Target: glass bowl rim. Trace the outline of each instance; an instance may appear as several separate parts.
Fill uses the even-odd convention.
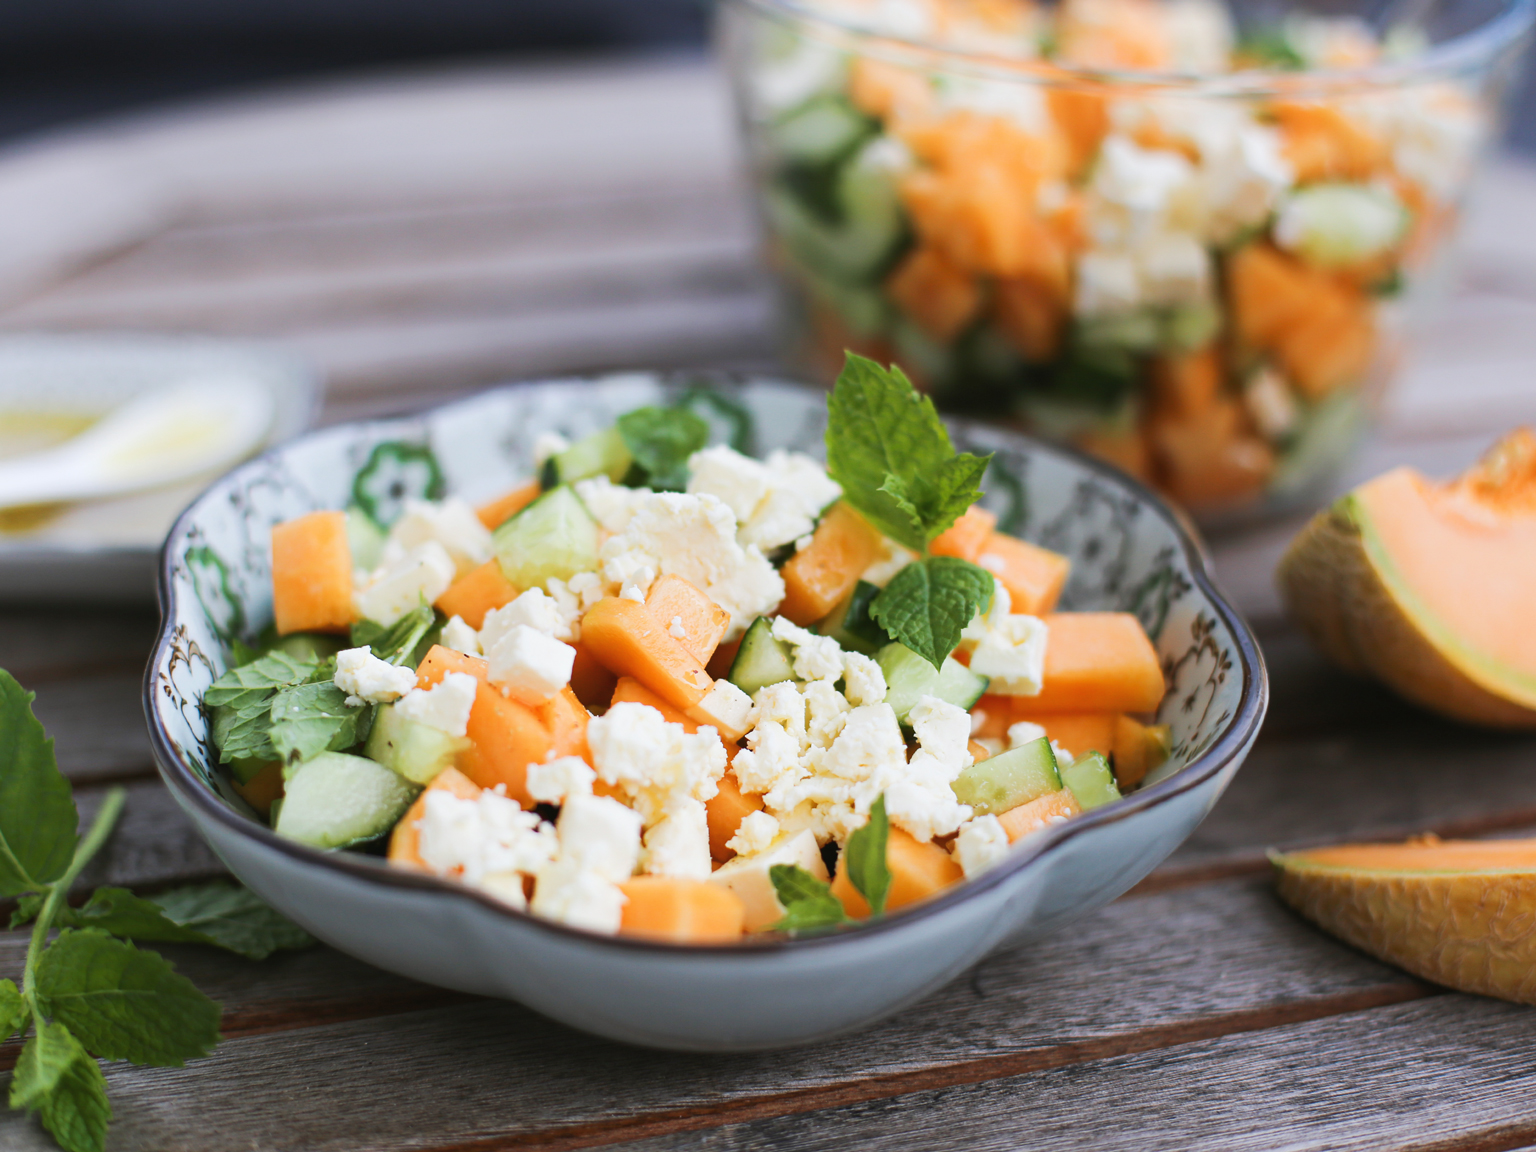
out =
[[[725,6],[750,11],[777,22],[797,25],[819,39],[892,63],[916,69],[1065,89],[1135,88],[1145,93],[1221,98],[1281,96],[1293,99],[1354,89],[1385,90],[1476,73],[1485,70],[1529,33],[1536,18],[1536,0],[1503,0],[1500,10],[1475,28],[1433,46],[1416,57],[1355,68],[1288,71],[1257,69],[1228,73],[1206,74],[1092,68],[1032,58],[1015,58],[878,32],[815,9],[808,0],[726,0]]]

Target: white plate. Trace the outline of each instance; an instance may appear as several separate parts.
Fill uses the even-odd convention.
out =
[[[0,421],[7,412],[45,409],[49,412],[100,415],[140,393],[201,375],[238,375],[269,387],[275,402],[275,415],[263,448],[299,433],[312,421],[321,393],[319,374],[301,360],[272,348],[206,339],[133,335],[25,335],[0,337]],[[156,555],[175,518],[208,484],[212,476],[201,476],[176,485],[120,497],[69,505],[33,526],[19,528],[0,518],[0,600],[69,600],[73,602],[153,603]]]

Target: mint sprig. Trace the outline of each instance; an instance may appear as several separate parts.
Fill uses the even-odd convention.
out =
[[[35,1113],[67,1152],[103,1152],[111,1111],[98,1057],[173,1068],[209,1052],[218,1041],[219,1007],[155,952],[139,950],[119,936],[153,939],[215,939],[221,930],[188,929],[171,917],[193,923],[193,910],[210,902],[206,896],[165,894],[157,905],[119,889],[100,889],[81,910],[72,910],[65,900],[78,876],[107,840],[125,804],[126,791],[118,787],[107,794],[85,836],[77,840],[78,816],[68,782],[59,774],[51,743],[31,709],[32,695],[0,669],[0,895],[20,897],[14,924],[34,921],[19,987],[12,979],[0,980],[0,1043],[20,1032],[25,1040],[11,1079],[9,1105]],[[309,942],[296,927],[282,933],[269,923],[267,937],[277,947]],[[51,944],[48,937],[54,928],[64,929]],[[244,951],[257,951],[248,937]]]
[[[768,871],[777,897],[786,915],[773,926],[774,930],[795,933],[825,931],[853,923],[829,885],[797,865],[772,865]],[[850,835],[843,851],[849,880],[870,905],[872,917],[884,915],[891,882],[887,856],[889,823],[883,794],[872,804],[867,822]]]
[[[896,575],[870,606],[871,616],[894,638],[938,668],[958,643],[964,626],[991,601],[994,578],[978,566],[956,558],[926,556],[928,546],[983,495],[978,485],[992,458],[957,453],[930,399],[918,393],[898,366],[887,369],[850,351],[829,402],[826,436],[828,471],[843,489],[844,498],[887,536],[923,555]]]
[[[710,434],[709,422],[688,408],[643,407],[619,416],[617,428],[639,471],[638,484],[658,490],[683,490],[688,482],[688,458],[707,444]]]

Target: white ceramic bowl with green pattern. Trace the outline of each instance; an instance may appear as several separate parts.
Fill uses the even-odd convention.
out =
[[[1156,497],[1097,463],[992,427],[952,425],[959,447],[997,455],[984,487],[1004,526],[1073,559],[1064,607],[1135,611],[1161,653],[1169,687],[1158,718],[1172,726],[1174,757],[1135,793],[1033,837],[993,871],[866,927],[818,938],[690,947],[599,936],[536,919],[455,883],[391,869],[377,856],[313,849],[277,838],[232,791],[212,749],[201,693],[227,666],[230,639],[258,631],[271,617],[269,528],[303,512],[361,502],[384,520],[407,496],[457,493],[474,502],[502,493],[531,475],[533,439],[549,429],[575,438],[635,407],[692,396],[695,406],[760,453],[782,446],[820,454],[825,394],[774,382],[626,375],[510,386],[412,418],[339,426],[292,441],[222,478],[182,515],[165,544],[160,577],[163,630],[146,674],[145,701],[155,751],[165,783],[234,874],[272,904],[334,947],[392,972],[464,992],[514,999],[570,1025],[624,1041],[666,1048],[725,1051],[792,1046],[869,1025],[952,979],[1005,942],[1043,935],[1093,911],[1133,886],[1189,835],[1223,792],[1257,737],[1268,699],[1265,673],[1253,635],[1213,587],[1200,549]]]

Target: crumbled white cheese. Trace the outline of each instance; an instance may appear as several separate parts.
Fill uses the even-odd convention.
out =
[[[800,552],[811,546],[814,541],[814,536],[811,532],[797,538],[794,543],[796,553]]]
[[[587,796],[592,794],[596,772],[578,756],[563,756],[540,763],[531,763],[527,766],[525,785],[528,793],[535,801],[557,805],[561,804],[570,796]]]
[[[573,590],[568,583],[558,578],[551,577],[546,582],[547,595],[553,604],[559,621],[553,634],[555,638],[573,644],[580,636],[580,619],[585,609],[579,592]],[[601,588],[601,581],[596,572],[572,577],[573,581],[578,581],[582,575],[586,575]]]
[[[1010,613],[1011,601],[1004,585],[995,580],[993,601],[987,613],[974,618],[962,632],[961,647],[970,653],[970,667],[973,672],[990,678],[989,693],[1020,696],[1038,695],[1043,686],[1048,627],[1042,618]]]
[[[773,637],[792,647],[794,673],[800,679],[810,681],[839,678],[843,671],[843,651],[835,639],[812,633],[782,616],[774,618],[771,630]]]
[[[399,698],[416,687],[418,677],[413,669],[393,665],[376,657],[367,646],[340,651],[337,655],[334,682],[337,688],[348,694],[347,704],[354,707],[362,703],[385,703]]]
[[[782,837],[758,853],[739,855],[715,870],[707,879],[731,890],[742,900],[745,911],[744,927],[750,932],[764,930],[782,919],[784,913],[771,880],[770,869],[777,864],[795,865],[802,868],[818,879],[825,881],[829,878],[815,837],[808,829]]]
[[[488,680],[508,694],[526,703],[540,703],[557,694],[570,680],[576,649],[530,626],[519,624],[506,631],[487,650]]]
[[[641,820],[640,815],[613,798],[579,794],[565,796],[557,824],[559,836],[559,863],[572,864],[614,883],[628,879],[636,869],[640,854]]]
[[[455,580],[455,564],[443,545],[435,541],[429,541],[412,549],[402,557],[383,565],[370,576],[367,584],[354,594],[354,604],[360,616],[386,626],[391,625],[424,602],[430,604],[443,594]]]
[[[699,800],[687,799],[647,830],[644,837],[643,871],[648,874],[703,880],[710,876],[712,868],[706,808]]]
[[[453,615],[444,625],[440,633],[439,642],[443,646],[470,656],[479,657],[482,653],[479,635],[476,630],[469,626],[461,617]]]
[[[563,639],[562,632],[568,632],[565,620],[557,602],[537,587],[528,589],[504,606],[487,612],[481,627],[480,643],[484,651],[489,652],[505,635],[518,626],[527,626],[552,637]]]
[[[576,573],[565,582],[565,586],[570,593],[578,598],[580,610],[584,612],[596,604],[605,594],[604,584],[601,576],[595,572]],[[556,581],[552,577],[546,586],[552,586]]]
[[[882,588],[886,586],[897,573],[914,561],[917,557],[915,553],[882,536],[883,555],[860,575],[862,580]]]
[[[462,877],[468,883],[477,883],[488,874],[510,872],[535,875],[554,858],[559,847],[554,829],[531,812],[524,812],[515,800],[487,790],[474,799],[461,798],[444,789],[430,789],[424,793],[423,814],[418,823],[420,857],[438,875]]]
[[[984,729],[989,719],[989,714],[984,710],[978,707],[972,709],[970,714],[971,718],[971,735],[974,737],[980,734]]]
[[[972,878],[1001,862],[1008,855],[1009,843],[1006,832],[995,815],[988,814],[972,818],[961,826],[954,846],[954,855],[967,878]]]
[[[607,935],[616,934],[621,926],[623,906],[627,903],[627,898],[617,884],[594,872],[564,861],[558,861],[538,873],[530,911],[539,917],[569,926]]]
[[[1044,738],[1047,734],[1044,727],[1036,723],[1028,721],[1018,721],[1007,728],[1008,749],[1018,748],[1039,739]]]
[[[405,555],[424,544],[435,542],[443,547],[455,565],[458,576],[490,559],[492,553],[491,536],[473,508],[459,497],[450,497],[438,503],[416,499],[407,499],[402,514],[390,530],[387,543],[396,547],[399,555]]]
[[[428,689],[414,688],[402,696],[395,707],[401,717],[426,725],[454,737],[464,738],[478,688],[478,682],[474,676],[460,672],[447,672],[437,684]]]
[[[643,604],[646,598],[645,593],[640,587],[632,583],[627,583],[622,586],[622,589],[619,594],[620,598],[629,600]]]
[[[527,909],[524,875],[518,872],[506,871],[486,874],[480,881],[478,887],[484,892],[520,911]]]
[[[739,855],[750,855],[765,851],[779,835],[779,822],[766,811],[755,811],[747,814],[742,820],[732,838],[727,841],[726,847]]]
[[[886,793],[887,811],[892,823],[904,828],[921,842],[953,832],[972,815],[971,807],[957,802],[951,786],[955,778],[974,761],[969,751],[969,718],[964,709],[926,694],[912,708],[908,717],[920,746],[908,763],[902,777],[891,784]]]
[[[1272,441],[1282,440],[1295,430],[1300,420],[1300,411],[1297,401],[1281,376],[1273,367],[1264,366],[1254,372],[1242,390],[1244,406],[1260,434]]]
[[[560,433],[552,431],[545,431],[538,434],[534,441],[532,452],[536,470],[542,468],[543,464],[551,458],[571,448],[571,441]]]
[[[739,740],[751,726],[752,698],[727,679],[716,679],[706,694],[689,712],[689,718],[699,723],[712,726],[728,740]]]
[[[726,765],[725,751],[715,730],[705,727],[690,735],[681,724],[668,722],[657,709],[634,702],[619,702],[588,724],[588,739],[598,779],[620,791],[649,827],[692,800],[705,801],[715,796]]]
[[[846,697],[853,706],[880,703],[886,698],[887,686],[882,669],[876,661],[860,653],[844,652],[842,658]]]
[[[628,487],[614,484],[606,475],[575,481],[573,487],[589,512],[602,528],[611,533],[623,532],[636,509],[653,494],[649,489]]]
[[[638,504],[623,529],[605,542],[600,551],[603,575],[612,585],[634,584],[642,594],[658,574],[678,575],[698,588],[732,617],[727,639],[737,636],[755,617],[771,612],[784,597],[783,579],[755,545],[742,546],[736,539],[736,520],[729,507],[714,496],[677,493],[648,494]]]
[[[668,629],[668,634],[674,638],[685,642],[689,636],[680,615],[674,615],[671,619]]]

